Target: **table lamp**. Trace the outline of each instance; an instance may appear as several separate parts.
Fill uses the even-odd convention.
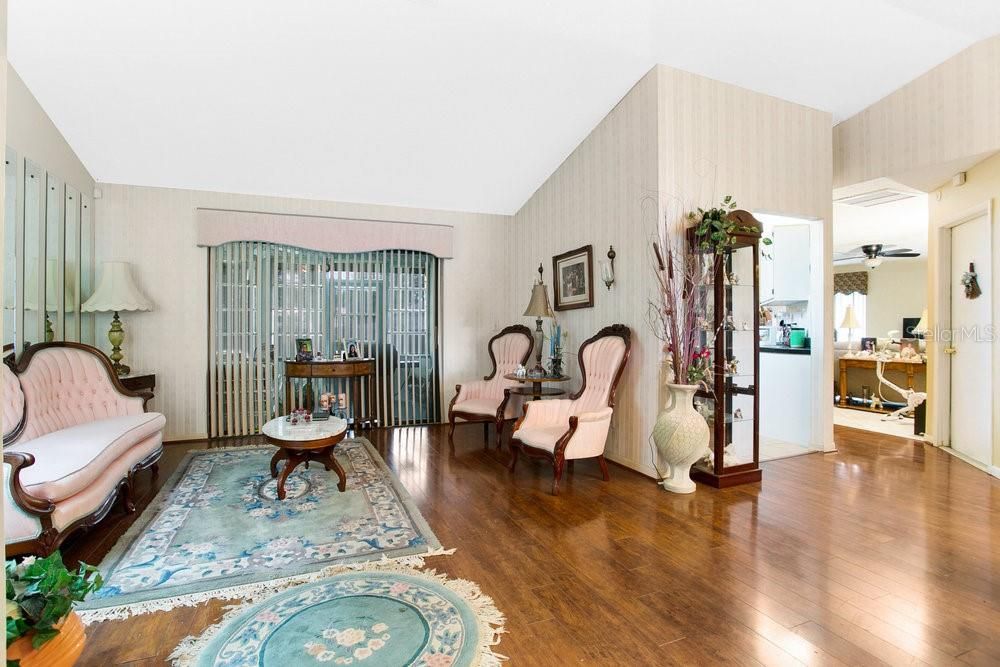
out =
[[[857,320],[854,310],[853,305],[847,305],[841,322],[839,328],[846,329],[848,330],[848,345],[847,352],[851,353],[851,342],[853,329],[861,328],[861,326]]]
[[[82,312],[113,312],[114,314],[108,336],[112,349],[111,357],[113,368],[118,376],[128,375],[131,371],[130,367],[121,363],[122,358],[121,345],[124,340],[124,332],[119,316],[119,311],[152,311],[152,304],[139,290],[132,280],[129,263],[114,261],[104,261],[101,278],[96,290],[81,307]]]
[[[544,340],[544,335],[542,327],[542,317],[555,318],[547,296],[547,291],[542,278],[543,272],[541,263],[538,269],[539,277],[533,286],[529,303],[523,315],[536,317],[536,333],[538,339],[535,346],[536,352],[536,365],[531,372],[535,375],[544,375],[545,371],[541,363],[542,353],[542,344]]]

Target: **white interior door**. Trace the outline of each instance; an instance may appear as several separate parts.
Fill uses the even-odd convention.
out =
[[[987,334],[991,320],[991,244],[987,217],[984,215],[952,227],[951,250],[951,341],[949,345],[951,381],[950,414],[950,445],[956,451],[984,465],[989,465],[991,460],[991,440],[992,368],[991,345]],[[971,263],[974,265],[982,295],[974,299],[967,298],[961,279]]]

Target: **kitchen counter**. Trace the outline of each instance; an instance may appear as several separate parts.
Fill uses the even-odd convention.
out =
[[[760,345],[760,353],[779,354],[806,355],[810,355],[812,349],[808,348],[792,348],[787,346],[767,345]]]
[[[767,438],[806,447],[811,447],[812,405],[812,394],[809,390],[811,369],[814,361],[809,355],[811,350],[804,348],[790,348],[782,346],[761,346],[760,365],[759,374],[760,396],[759,431],[761,439]]]

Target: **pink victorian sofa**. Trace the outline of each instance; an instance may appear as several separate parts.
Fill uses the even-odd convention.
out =
[[[509,395],[508,389],[519,383],[505,379],[504,375],[512,373],[529,359],[534,345],[534,340],[531,330],[523,325],[512,325],[505,328],[489,340],[488,349],[493,367],[492,372],[480,381],[474,381],[456,386],[456,394],[449,405],[449,439],[454,433],[457,418],[467,422],[484,422],[484,435],[488,435],[488,424],[495,424],[497,435],[497,444],[499,448],[504,421],[516,419],[520,412],[521,398]]]
[[[3,365],[3,452],[5,498],[5,539],[7,556],[24,553],[49,554],[74,530],[96,524],[107,515],[121,491],[127,512],[136,511],[132,501],[133,478],[141,470],[152,467],[154,476],[162,450],[162,431],[166,423],[162,414],[144,411],[150,396],[125,390],[113,372],[109,359],[98,349],[78,343],[56,342],[33,345],[25,350],[16,363],[9,356]]]
[[[550,460],[554,467],[552,494],[557,495],[565,462],[583,458],[597,458],[605,481],[609,480],[607,466],[603,455],[613,413],[615,393],[630,354],[630,329],[620,323],[605,328],[582,344],[579,353],[579,363],[584,385],[568,399],[528,402],[524,407],[524,416],[515,424],[510,443],[512,458],[509,468],[513,473],[520,451],[526,455]]]

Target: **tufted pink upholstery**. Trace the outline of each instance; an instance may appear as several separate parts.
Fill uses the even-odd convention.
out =
[[[21,442],[31,440],[52,432],[93,421],[126,414],[140,414],[144,411],[142,398],[124,396],[116,390],[101,359],[84,350],[66,347],[52,347],[38,350],[31,359],[28,368],[20,374],[20,381],[26,403],[29,407],[24,431],[17,441]]]
[[[453,411],[493,416],[504,398],[504,389],[518,384],[503,377],[514,372],[520,364],[531,344],[531,340],[524,335],[517,333],[510,333],[493,340],[492,349],[497,366],[494,376],[489,380],[481,380],[464,383],[453,407]],[[521,409],[520,397],[512,396],[505,409],[504,419],[513,419],[520,415]]]
[[[5,436],[14,431],[22,419],[25,399],[16,375],[11,370],[6,364],[2,364],[3,381],[3,408],[2,412],[3,426],[3,435]]]
[[[611,389],[626,352],[626,347],[622,338],[615,336],[606,336],[595,341],[585,347],[580,355],[586,372],[586,386],[581,396],[572,402],[571,413],[576,414],[597,410],[607,407]]]

